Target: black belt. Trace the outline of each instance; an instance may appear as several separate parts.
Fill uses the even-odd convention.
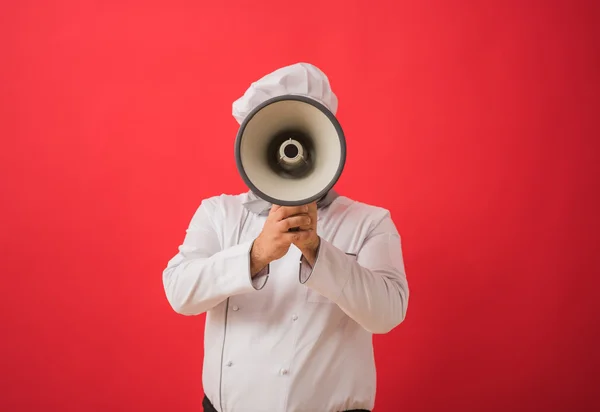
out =
[[[218,412],[214,407],[213,405],[207,397],[205,394],[202,404],[204,412]],[[340,411],[343,412],[370,412],[370,411],[363,409],[352,409],[354,410]]]

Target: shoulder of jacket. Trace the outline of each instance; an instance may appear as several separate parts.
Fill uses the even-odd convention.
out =
[[[344,211],[347,215],[347,217],[360,219],[361,220],[371,220],[375,222],[378,222],[387,217],[390,216],[390,211],[386,208],[363,202],[341,195],[335,203],[339,210]]]
[[[241,209],[245,206],[242,206],[248,197],[248,193],[241,193],[239,194],[222,194],[204,198],[201,203],[201,207],[206,208],[209,214],[213,215],[216,213],[228,214]]]

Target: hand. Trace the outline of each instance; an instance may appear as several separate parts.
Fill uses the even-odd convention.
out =
[[[288,251],[291,244],[301,244],[310,238],[311,231],[302,229],[311,227],[313,222],[309,214],[310,209],[309,205],[292,207],[285,207],[274,205],[270,211],[260,235],[255,240],[251,252],[251,271],[253,276],[258,273],[271,262],[284,256]],[[300,229],[297,231],[288,231],[296,227]]]
[[[303,232],[307,232],[307,234],[299,239],[293,242],[295,246],[299,248],[304,256],[313,267],[316,258],[316,254],[321,240],[317,234],[317,206],[316,201],[308,205],[308,211],[307,213],[310,219],[310,223],[299,228]]]

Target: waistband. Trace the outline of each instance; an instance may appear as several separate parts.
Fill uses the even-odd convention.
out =
[[[214,407],[213,405],[206,395],[205,395],[203,399],[202,404],[204,411],[205,412],[218,412]],[[364,409],[351,409],[353,410],[339,411],[340,412],[372,412]]]

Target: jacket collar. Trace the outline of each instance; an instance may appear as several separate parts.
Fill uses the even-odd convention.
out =
[[[260,198],[251,191],[248,191],[248,199],[243,204],[246,209],[253,213],[264,216],[268,214],[271,208],[272,204]],[[327,194],[317,201],[317,208],[319,209],[324,208],[330,205],[339,195],[339,194],[332,189]]]

